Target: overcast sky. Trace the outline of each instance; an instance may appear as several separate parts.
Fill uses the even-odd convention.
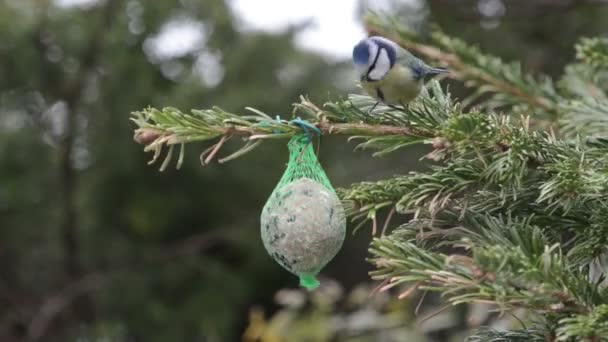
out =
[[[305,30],[302,34],[298,36],[296,42],[301,46],[339,58],[346,58],[350,56],[354,44],[364,36],[364,31],[360,24],[356,22],[356,0],[315,0],[297,1],[275,0],[231,0],[230,2],[236,14],[243,22],[245,28],[252,28],[273,31],[285,29],[289,24],[303,22],[309,19],[313,19],[313,25]]]
[[[305,48],[314,50],[336,59],[344,59],[349,58],[354,44],[364,36],[364,31],[356,19],[356,12],[357,0],[305,0],[299,1],[277,0],[227,0],[245,30],[262,30],[274,32],[283,30],[291,24],[301,23],[311,19],[313,24],[296,38],[296,43]],[[158,43],[162,43],[161,48],[165,53],[178,52],[190,46],[204,44],[205,37],[204,26],[192,23],[171,27],[164,37],[159,37]],[[56,5],[64,7],[81,6],[85,7],[95,5],[99,0],[55,0]],[[381,8],[391,0],[376,0],[370,1],[376,9]],[[396,1],[412,1],[410,0],[392,0]]]

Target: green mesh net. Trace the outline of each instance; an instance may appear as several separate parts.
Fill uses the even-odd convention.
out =
[[[306,135],[296,135],[288,142],[289,160],[287,168],[275,189],[278,189],[288,184],[297,179],[306,178],[316,182],[322,185],[327,189],[335,193],[335,191],[328,178],[318,161],[312,145]]]
[[[300,285],[310,290],[315,289],[319,284],[316,275],[337,253],[341,247],[345,237],[346,221],[342,205],[318,160],[306,135],[296,135],[288,143],[289,161],[285,172],[264,206],[261,217],[261,234],[264,245],[268,252],[281,266],[300,277]]]

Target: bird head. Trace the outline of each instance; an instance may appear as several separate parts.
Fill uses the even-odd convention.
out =
[[[395,63],[397,54],[398,45],[395,43],[383,37],[371,37],[362,40],[354,47],[352,56],[354,65],[360,75],[362,80],[372,81],[376,81],[380,80],[388,73]]]

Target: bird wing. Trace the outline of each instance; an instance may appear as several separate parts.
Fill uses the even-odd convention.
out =
[[[396,52],[397,56],[397,60],[407,61],[419,59],[405,49],[399,46],[397,46],[397,50]]]
[[[397,57],[397,62],[409,68],[411,72],[414,79],[418,80],[428,75],[435,75],[448,72],[448,70],[444,68],[435,68],[428,65],[425,62],[411,54],[410,52],[402,48],[398,50]]]
[[[397,58],[397,62],[404,66],[409,68],[411,73],[412,77],[416,80],[423,78],[427,71],[430,67],[421,60],[413,55],[405,49],[400,49]]]

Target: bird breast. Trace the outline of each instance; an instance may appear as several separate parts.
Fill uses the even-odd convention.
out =
[[[375,81],[369,81],[363,80],[361,83],[362,87],[369,95],[389,104],[406,104],[413,100],[420,92],[422,85],[422,80],[415,80],[410,70],[406,67],[400,64],[397,64],[389,70],[381,80]]]

